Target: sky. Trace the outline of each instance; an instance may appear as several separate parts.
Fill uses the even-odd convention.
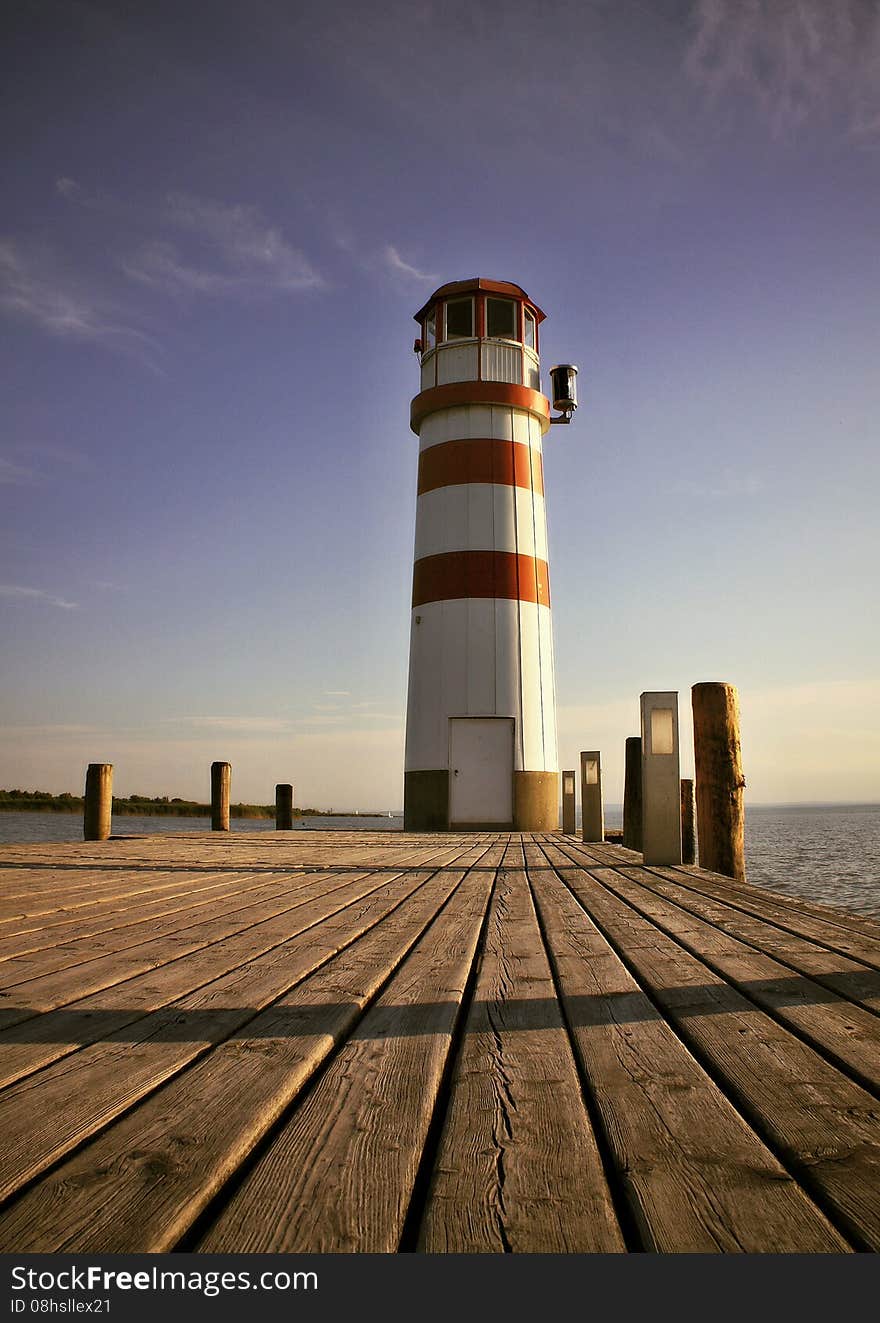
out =
[[[542,365],[578,363],[580,406],[572,427],[550,429],[544,448],[561,766],[576,767],[579,749],[601,749],[606,799],[622,799],[624,739],[637,732],[642,690],[679,691],[683,776],[692,774],[690,686],[721,679],[739,688],[747,803],[880,800],[880,614],[877,610],[880,298],[880,6],[872,0],[442,0],[187,0],[6,0],[0,37],[3,138],[0,191],[0,786],[81,792],[87,762],[113,762],[116,792],[208,798],[211,761],[233,763],[232,800],[272,802],[275,782],[292,781],[300,806],[364,810],[400,808],[418,446],[407,419],[419,383],[412,316],[440,283],[477,276],[517,282],[544,311]]]

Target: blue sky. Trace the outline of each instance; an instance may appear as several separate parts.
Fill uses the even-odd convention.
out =
[[[212,759],[234,763],[233,798],[271,801],[275,781],[294,781],[299,804],[360,809],[400,806],[417,445],[407,421],[418,383],[411,316],[439,283],[477,275],[520,283],[544,310],[542,363],[578,362],[581,405],[573,427],[551,429],[545,455],[562,765],[575,766],[579,749],[601,747],[608,800],[621,798],[624,738],[637,732],[641,690],[680,691],[684,775],[690,771],[690,685],[717,678],[739,686],[749,802],[880,799],[877,574],[880,209],[880,13],[874,0],[701,0],[511,3],[120,3],[34,1],[4,7],[2,213],[0,220],[0,662],[0,785],[79,790],[87,761],[113,761],[118,792],[206,796]]]

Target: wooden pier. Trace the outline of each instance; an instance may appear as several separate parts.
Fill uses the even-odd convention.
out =
[[[0,850],[0,1136],[0,1250],[20,1252],[222,1251],[427,1252],[843,1252],[880,1249],[880,925],[688,867],[646,867],[630,849],[553,834],[480,833],[447,835],[300,831],[135,837],[68,845],[18,845]]]

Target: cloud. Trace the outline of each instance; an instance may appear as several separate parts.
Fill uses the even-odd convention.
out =
[[[196,733],[222,732],[239,740],[254,737],[288,736],[295,737],[306,728],[338,728],[345,725],[353,734],[378,721],[400,723],[401,712],[349,711],[345,705],[314,703],[312,713],[286,717],[278,716],[251,716],[231,714],[223,715],[173,716],[160,718],[159,727],[189,728]]]
[[[15,463],[0,456],[0,485],[33,485],[37,480],[37,475],[33,469]]]
[[[36,441],[16,441],[7,447],[7,456],[0,455],[0,485],[38,485],[47,479],[58,475],[59,465],[64,464],[75,470],[87,469],[89,465],[85,457],[78,452],[69,448]]]
[[[143,284],[160,287],[172,292],[220,295],[229,293],[246,285],[245,279],[214,271],[193,267],[181,261],[178,250],[172,243],[156,241],[143,244],[133,255],[121,262],[121,268],[128,277]]]
[[[66,610],[78,610],[78,604],[58,597],[39,589],[16,585],[0,585],[0,597],[16,600],[33,600]]]
[[[880,9],[874,0],[784,0],[697,0],[692,15],[694,33],[683,58],[686,76],[714,102],[726,94],[743,92],[756,103],[775,138],[786,138],[816,114],[843,113],[851,136],[866,140],[880,134]]]
[[[751,710],[760,709],[762,716],[782,710],[792,711],[821,709],[839,716],[845,714],[861,717],[867,725],[875,724],[880,710],[880,681],[834,679],[783,685],[748,691],[748,704]],[[810,739],[810,730],[803,730],[805,738]]]
[[[273,292],[290,294],[321,287],[326,283],[305,255],[286,240],[279,227],[268,222],[258,207],[244,204],[227,204],[174,192],[166,198],[157,220],[163,227],[188,236],[189,253],[181,254],[180,245],[163,239],[144,242],[121,266],[131,279],[178,293],[218,296]]]
[[[222,730],[231,734],[282,733],[291,729],[291,721],[283,718],[227,715],[217,716],[167,717],[161,719],[161,724],[170,724],[176,726],[186,725],[211,730]]]
[[[120,313],[107,300],[88,291],[62,267],[50,251],[27,246],[10,239],[0,240],[0,307],[35,324],[52,335],[64,338],[92,342],[134,354],[154,370],[160,370],[146,350],[157,351],[159,344],[149,336],[120,320]]]
[[[764,484],[760,478],[753,474],[737,474],[724,469],[713,481],[703,481],[698,479],[676,478],[664,485],[664,490],[668,495],[698,498],[718,499],[755,496],[764,490]]]
[[[388,267],[395,273],[420,282],[432,283],[436,281],[436,275],[422,272],[405,261],[394,246],[389,244],[384,248],[384,259]]]
[[[327,218],[327,226],[332,242],[361,272],[386,281],[389,272],[400,282],[410,286],[413,282],[427,284],[437,283],[436,274],[424,272],[405,260],[396,246],[389,243],[379,247],[361,247],[352,227],[341,219],[336,209],[330,209]]]
[[[278,225],[269,222],[257,205],[201,198],[184,192],[171,192],[163,199],[135,206],[105,193],[89,193],[73,178],[62,176],[55,181],[56,191],[68,201],[91,211],[106,213],[135,231],[154,230],[117,263],[130,280],[178,294],[220,296],[266,292],[296,293],[323,286],[326,282],[302,251],[289,244]]]
[[[880,738],[880,681],[863,679],[802,682],[765,688],[740,688],[743,757],[748,786],[747,795],[754,802],[779,802],[836,800],[852,802],[877,799],[877,749]]]
[[[39,735],[57,736],[64,737],[90,734],[104,733],[104,728],[92,725],[69,723],[57,723],[55,724],[38,724],[8,725],[3,727],[5,734],[8,738],[29,738]]]

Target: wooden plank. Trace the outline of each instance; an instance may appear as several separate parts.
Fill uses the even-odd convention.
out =
[[[875,951],[880,938],[880,920],[866,915],[854,915],[840,909],[798,896],[777,892],[767,887],[738,882],[695,866],[668,866],[652,865],[651,870],[680,884],[710,895],[717,895],[732,904],[740,904],[755,913],[779,923],[797,925],[791,929],[818,941],[824,928],[828,942],[834,942],[834,930],[845,929],[866,939]],[[591,867],[595,861],[622,870],[643,865],[641,855],[607,843],[602,846],[590,847],[595,857],[581,866]]]
[[[42,957],[29,960],[23,952],[20,959],[12,960],[16,953],[4,949],[4,942],[0,939],[0,960],[5,960],[7,968],[0,971],[4,987],[14,983],[17,969],[27,969],[26,977],[32,977],[68,963],[68,955],[76,957],[76,942],[88,942],[91,949],[109,950],[108,940],[100,944],[91,939],[104,933],[118,931],[126,945],[133,945],[138,936],[138,925],[149,929],[150,935],[156,936],[175,927],[171,920],[176,913],[184,917],[188,909],[210,904],[218,912],[224,900],[246,895],[261,888],[267,891],[281,879],[243,872],[228,875],[223,891],[203,897],[198,896],[166,909],[168,924],[157,923],[161,915],[144,911],[145,907],[132,904],[130,896],[127,915],[122,923],[93,926],[94,922],[83,924],[78,932],[76,919],[70,920],[71,930],[62,929],[54,943],[36,943],[32,940],[25,946],[24,951],[46,951]],[[293,877],[283,874],[285,884],[288,888],[303,885],[308,879],[308,874]],[[428,863],[433,858],[454,858],[456,853],[448,850],[428,852]],[[57,948],[57,953],[52,953],[51,947]]]
[[[138,875],[128,873],[129,883],[122,882],[104,896],[91,884],[82,890],[82,897],[66,903],[65,896],[56,891],[52,893],[55,901],[51,909],[40,909],[41,900],[29,904],[26,912],[17,904],[14,916],[6,920],[0,946],[19,931],[23,933],[60,933],[66,925],[92,923],[109,913],[144,915],[166,901],[172,901],[177,897],[198,899],[240,890],[243,885],[267,885],[271,878],[277,878],[289,886],[309,881],[319,872],[330,878],[339,869],[334,868],[320,870],[310,866],[299,869],[292,867],[284,869],[264,869],[241,871],[228,869],[221,873],[205,874],[182,872],[167,874],[148,870],[140,876],[148,879],[135,888],[130,879]],[[448,850],[432,851],[425,864],[455,856]],[[29,900],[27,892],[21,899]]]
[[[4,1159],[0,1185],[0,1199],[5,1198],[75,1146],[102,1130],[108,1123],[243,1025],[384,917],[427,879],[415,871],[303,933],[298,934],[279,947],[159,1011],[141,1018],[110,1039],[95,1044],[0,1093],[0,1131],[4,1136]],[[313,917],[321,917],[320,903],[313,906]]]
[[[876,1197],[880,1173],[880,1133],[875,1099],[670,938],[661,932],[586,873],[568,869],[564,877],[592,919],[612,943],[678,1033],[784,1165],[859,1246],[880,1249],[880,1205]]]
[[[836,950],[844,951],[875,968],[880,968],[880,926],[868,916],[855,916],[794,897],[787,897],[760,887],[741,888],[725,887],[722,879],[700,872],[695,876],[682,876],[682,870],[658,870],[661,875],[705,896],[716,896],[729,904],[774,924],[783,929]]]
[[[72,931],[77,923],[82,925],[106,923],[110,926],[121,916],[129,915],[135,910],[149,912],[148,906],[157,912],[164,903],[170,910],[179,898],[185,898],[188,893],[177,884],[165,894],[161,888],[146,887],[137,897],[111,897],[106,903],[97,898],[58,907],[50,911],[41,911],[33,905],[27,912],[22,911],[7,920],[1,929],[4,957],[10,953],[23,953],[30,949],[38,949],[59,942],[66,931]],[[193,893],[196,898],[213,894],[221,895],[228,884],[228,877]],[[10,951],[15,940],[20,943],[19,952]]]
[[[299,1092],[330,1051],[352,1030],[363,1010],[459,884],[462,875],[445,871],[359,940],[195,1064],[28,1190],[0,1218],[0,1248],[47,1252],[158,1252],[171,1249]]]
[[[5,942],[12,936],[44,932],[77,922],[87,922],[105,915],[122,914],[182,898],[219,894],[242,879],[266,880],[266,870],[226,870],[208,873],[157,870],[130,871],[113,889],[90,885],[69,893],[55,887],[48,896],[33,887],[22,893],[6,907],[0,925],[0,934]],[[292,880],[297,877],[307,880],[316,870],[289,869],[282,874]]]
[[[626,869],[622,875],[638,882],[640,886],[670,901],[687,912],[694,914],[721,931],[772,957],[791,970],[804,975],[841,997],[880,1014],[880,972],[778,926],[766,919],[755,917],[714,896],[690,890],[652,869]]]
[[[795,898],[785,897],[768,890],[734,882],[697,868],[654,866],[649,871],[707,896],[713,896],[799,936],[827,947],[880,970],[880,930],[866,918],[852,916]],[[640,858],[622,860],[616,857],[620,847],[606,846],[598,866],[613,867],[624,875],[632,868],[642,867]],[[567,862],[588,869],[597,867],[597,860],[581,856],[577,846],[562,845]]]
[[[206,921],[206,916],[198,906],[192,910],[173,913],[162,919],[147,918],[142,920],[133,915],[134,921],[125,927],[96,936],[90,936],[63,941],[48,949],[10,958],[0,966],[0,987],[7,991],[15,989],[20,985],[54,973],[86,965],[100,958],[123,952],[136,953],[140,946],[162,940],[174,941],[184,939],[187,933]],[[251,888],[215,898],[209,909],[211,920],[224,915],[237,919],[239,926],[244,926],[251,911],[258,911],[261,904],[276,900],[280,889],[279,882],[274,879],[268,882],[264,880]],[[302,893],[298,881],[288,892]]]
[[[465,843],[461,837],[420,837],[402,846],[400,833],[395,833],[397,840],[364,844],[365,833],[354,834],[351,839],[358,845],[328,843],[329,832],[295,833],[257,833],[246,836],[151,836],[135,842],[109,840],[97,850],[86,842],[54,845],[51,863],[32,855],[25,857],[15,867],[4,870],[6,876],[22,885],[4,887],[5,898],[23,887],[27,896],[39,891],[49,898],[68,885],[82,894],[124,884],[134,876],[156,873],[190,875],[244,871],[289,872],[297,868],[384,867],[390,863],[425,867],[438,852],[479,843],[470,835]],[[17,847],[0,847],[0,860]]]
[[[470,874],[451,903],[425,935],[302,1104],[284,1126],[198,1246],[201,1251],[272,1252],[392,1252],[397,1250],[493,879],[491,870]]]
[[[102,875],[76,869],[77,885],[70,884],[68,874],[62,873],[44,886],[39,883],[43,880],[32,870],[22,870],[16,878],[20,888],[13,894],[6,890],[0,905],[4,933],[9,931],[9,925],[31,919],[42,923],[54,915],[63,915],[94,907],[98,908],[108,902],[137,903],[137,899],[188,888],[201,881],[208,885],[223,885],[244,870],[230,870],[198,872],[191,869],[141,868],[124,871],[113,871],[112,882],[105,881]]]
[[[880,940],[880,918],[867,914],[849,912],[833,904],[777,890],[757,883],[738,883],[693,865],[693,867],[676,867],[670,870],[685,885],[696,888],[729,893],[729,900],[740,899],[743,903],[764,906],[783,917],[791,913],[793,917],[819,921],[835,928],[845,928],[868,937],[874,941]],[[836,862],[834,852],[829,850],[828,865],[833,868]]]
[[[641,870],[629,870],[626,878],[612,869],[591,869],[591,875],[646,917],[710,969],[775,1018],[801,1036],[868,1089],[880,1092],[880,1017],[841,998],[803,974],[796,974],[780,963],[640,885]]]
[[[98,991],[159,967],[240,931],[245,931],[284,908],[294,908],[312,897],[346,884],[359,875],[341,870],[330,874],[313,874],[305,888],[296,887],[294,897],[264,902],[247,910],[243,923],[237,915],[213,917],[183,933],[141,944],[130,953],[125,949],[77,966],[19,984],[10,992],[0,992],[0,1025],[11,1026],[41,1012],[53,1010],[69,1001]],[[440,867],[462,853],[460,846],[457,850],[433,851],[430,856]],[[280,892],[284,874],[280,875],[275,888]],[[29,1003],[26,1007],[19,1004],[25,997]]]
[[[814,1252],[847,1250],[847,1243],[806,1195],[697,1062],[554,872],[529,868],[529,873],[580,1062],[603,1123],[604,1133],[643,1249],[663,1252]],[[645,925],[639,941],[652,941]]]
[[[521,842],[517,839],[511,838],[505,848],[501,866],[505,869],[524,869],[524,861],[523,848]]]
[[[223,885],[151,900],[142,899],[140,903],[119,906],[112,901],[112,909],[54,919],[28,931],[0,937],[0,965],[16,957],[52,950],[63,945],[67,950],[74,941],[90,942],[94,938],[113,933],[125,938],[131,929],[163,919],[185,918],[199,910],[215,906],[226,899],[246,897],[258,890],[266,892],[266,880],[252,874],[237,874]],[[307,884],[312,873],[286,879],[285,888],[291,892]]]
[[[280,899],[277,912],[250,927],[142,974],[66,1004],[55,1010],[28,1018],[0,1032],[0,1087],[6,1086],[83,1047],[119,1032],[147,1013],[158,1009],[280,946],[296,934],[372,894],[400,876],[397,872],[334,874],[334,883],[293,904]],[[432,874],[413,872],[411,876],[417,881]]]
[[[148,971],[153,971],[177,959],[237,933],[249,930],[268,917],[273,917],[282,909],[294,909],[310,900],[314,894],[323,894],[350,883],[351,875],[340,872],[332,881],[319,881],[314,892],[297,890],[295,897],[274,898],[240,911],[213,917],[172,936],[163,936],[133,948],[128,948],[19,984],[15,988],[0,994],[0,1022],[9,1026],[42,1011],[48,1011]]]
[[[429,1252],[613,1252],[625,1249],[563,1023],[525,874],[505,870],[498,875],[473,998],[453,1076],[447,1112],[418,1239],[419,1249]]]

